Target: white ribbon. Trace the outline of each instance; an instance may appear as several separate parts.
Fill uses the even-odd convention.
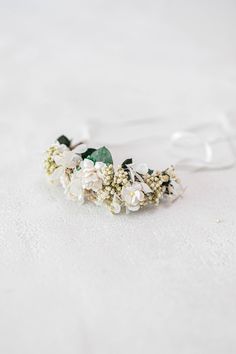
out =
[[[175,166],[182,169],[195,171],[202,170],[221,170],[231,168],[236,165],[236,146],[234,145],[236,141],[236,130],[231,123],[229,117],[224,116],[219,120],[197,125],[187,130],[177,131],[168,136],[165,133],[161,134],[161,125],[160,118],[151,118],[147,119],[116,122],[93,120],[88,121],[83,130],[83,139],[87,141],[92,140],[99,144],[103,144],[111,146],[117,146],[131,144],[151,139],[165,139],[170,145],[171,152],[176,158]],[[217,148],[221,144],[228,153],[219,159],[216,152]],[[196,154],[196,149],[199,152]]]
[[[235,141],[236,135],[233,128],[226,117],[224,122],[216,122],[208,123],[193,127],[191,130],[185,131],[179,131],[172,134],[171,139],[172,149],[175,153],[179,147],[186,150],[190,156],[181,156],[175,165],[178,168],[186,169],[195,171],[202,170],[220,170],[232,168],[236,165],[236,154],[233,142]],[[216,150],[217,145],[223,143],[228,156],[222,156],[220,160],[217,161]],[[204,129],[212,127],[212,131],[217,127],[219,131],[214,137],[209,136],[203,137],[199,131],[204,132]],[[191,149],[193,146],[202,148],[202,153],[200,157],[191,156]],[[225,129],[226,125],[228,129]]]

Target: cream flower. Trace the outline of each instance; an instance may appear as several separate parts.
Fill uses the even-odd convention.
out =
[[[106,164],[102,162],[96,162],[94,165],[94,162],[89,159],[84,159],[80,164],[81,169],[79,171],[79,175],[81,179],[81,184],[83,188],[83,189],[90,190],[96,192],[102,189],[103,181],[103,170],[106,166]]]
[[[61,182],[64,188],[69,182],[68,174],[66,173],[67,169],[71,169],[73,170],[78,165],[81,160],[81,158],[79,154],[85,151],[86,147],[83,145],[78,146],[75,150],[70,150],[69,148],[62,144],[58,144],[58,149],[57,153],[53,156],[52,157],[57,166],[54,171],[49,177],[50,177],[51,182],[56,183]]]
[[[129,210],[132,211],[136,211],[140,209],[140,202],[142,202],[144,200],[145,196],[142,190],[143,190],[142,184],[138,182],[136,182],[131,185],[132,186],[124,187],[123,187],[121,192],[121,196],[125,203],[127,211]]]
[[[84,191],[81,183],[81,179],[80,175],[78,171],[74,171],[69,182],[65,188],[65,193],[68,199],[79,202],[81,204],[85,203],[84,202]]]

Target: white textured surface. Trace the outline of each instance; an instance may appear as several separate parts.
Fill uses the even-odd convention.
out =
[[[164,115],[169,116],[169,127],[184,127],[199,121],[200,117],[206,117],[235,109],[236,80],[235,1],[122,1],[118,3],[107,1],[18,1],[0,0],[0,137],[1,141],[0,194],[0,354],[144,354],[232,354],[236,352],[236,283],[235,244],[236,170],[192,174],[182,173],[182,178],[188,187],[185,197],[170,207],[126,216],[112,216],[100,208],[88,204],[80,208],[71,202],[65,201],[61,192],[47,185],[40,167],[42,150],[60,133],[66,133],[70,136],[79,136],[81,122],[88,118],[125,119]],[[171,160],[163,141],[152,140],[140,148],[136,143],[131,148],[134,156],[143,161],[147,152],[147,161],[155,165]],[[131,156],[127,146],[114,149],[116,160]],[[216,223],[217,218],[223,219],[221,223]]]

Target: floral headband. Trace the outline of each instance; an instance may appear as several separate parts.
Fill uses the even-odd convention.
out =
[[[87,148],[85,144],[81,143],[73,146],[68,138],[63,135],[58,138],[56,143],[49,147],[46,153],[44,164],[46,173],[52,183],[61,184],[67,197],[82,204],[86,200],[92,201],[99,205],[106,205],[112,213],[118,214],[124,209],[128,212],[138,210],[149,205],[158,205],[160,201],[167,198],[171,199],[175,199],[175,186],[181,183],[176,176],[173,166],[163,171],[155,171],[148,168],[146,164],[135,164],[131,158],[126,160],[116,169],[114,168],[112,156],[110,152],[105,146],[98,149],[91,148]]]

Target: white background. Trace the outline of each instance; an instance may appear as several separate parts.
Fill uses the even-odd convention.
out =
[[[0,309],[0,354],[157,354],[232,354],[236,352],[236,306],[235,245],[236,169],[194,173],[180,172],[184,184],[188,187],[184,197],[169,208],[163,207],[130,215],[113,216],[103,209],[87,204],[81,207],[64,199],[63,192],[46,184],[42,169],[42,153],[61,133],[80,138],[83,125],[89,120],[117,122],[156,117],[155,138],[130,145],[122,144],[123,129],[113,130],[113,136],[122,145],[113,148],[116,163],[130,156],[158,167],[173,162],[168,147],[168,137],[173,131],[190,127],[197,123],[211,121],[229,112],[236,112],[236,4],[234,0],[164,1],[138,0],[112,1],[0,0]],[[112,135],[112,125],[103,125],[99,128],[105,141]],[[134,137],[141,131],[136,128],[127,135]],[[99,139],[94,132],[92,143]]]

